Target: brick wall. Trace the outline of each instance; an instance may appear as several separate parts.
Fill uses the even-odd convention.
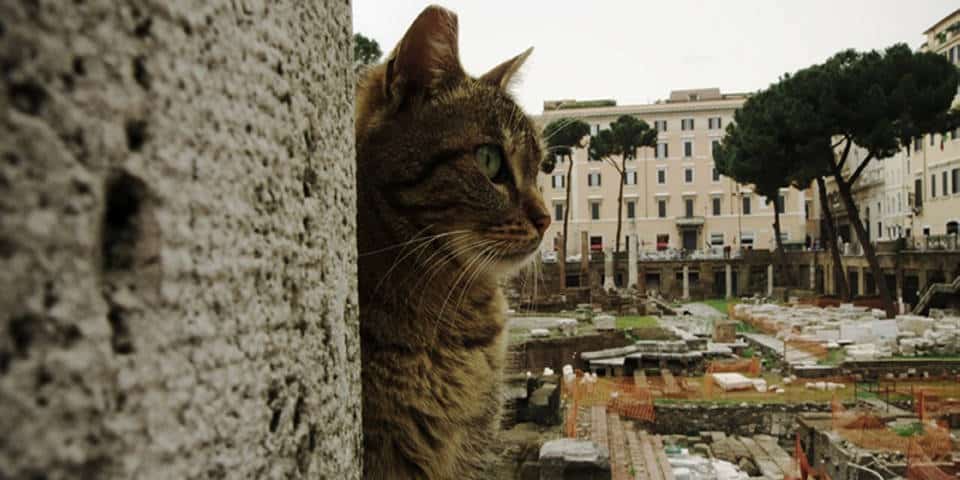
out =
[[[9,0],[0,4],[0,386],[0,478],[360,478],[359,351],[357,324],[351,25],[349,2],[186,1],[141,2]]]

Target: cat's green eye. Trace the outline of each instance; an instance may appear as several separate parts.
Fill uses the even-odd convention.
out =
[[[506,167],[502,151],[497,145],[480,145],[475,152],[475,158],[480,169],[489,179],[497,183],[501,183],[507,180]]]

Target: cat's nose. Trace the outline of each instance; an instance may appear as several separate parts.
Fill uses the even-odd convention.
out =
[[[551,219],[549,215],[538,212],[531,215],[531,220],[538,230],[541,238],[551,223]]]

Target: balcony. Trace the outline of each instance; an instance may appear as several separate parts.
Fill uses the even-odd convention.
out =
[[[686,228],[699,227],[704,225],[705,221],[705,217],[701,216],[687,216],[685,217],[678,217],[676,220],[676,224],[678,228]]]

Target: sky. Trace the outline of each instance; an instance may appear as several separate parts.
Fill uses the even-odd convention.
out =
[[[751,92],[763,89],[783,75],[822,61],[841,49],[879,49],[901,42],[916,48],[925,41],[923,31],[958,8],[957,0],[750,0],[705,1],[683,0],[585,1],[549,0],[477,0],[467,1],[353,0],[353,30],[377,41],[386,54],[391,51],[415,17],[432,2],[458,13],[461,62],[468,73],[477,76],[532,46],[534,50],[513,87],[514,96],[529,114],[541,113],[544,99],[614,99],[621,105],[648,103],[668,97],[670,90],[719,87],[723,92]]]

